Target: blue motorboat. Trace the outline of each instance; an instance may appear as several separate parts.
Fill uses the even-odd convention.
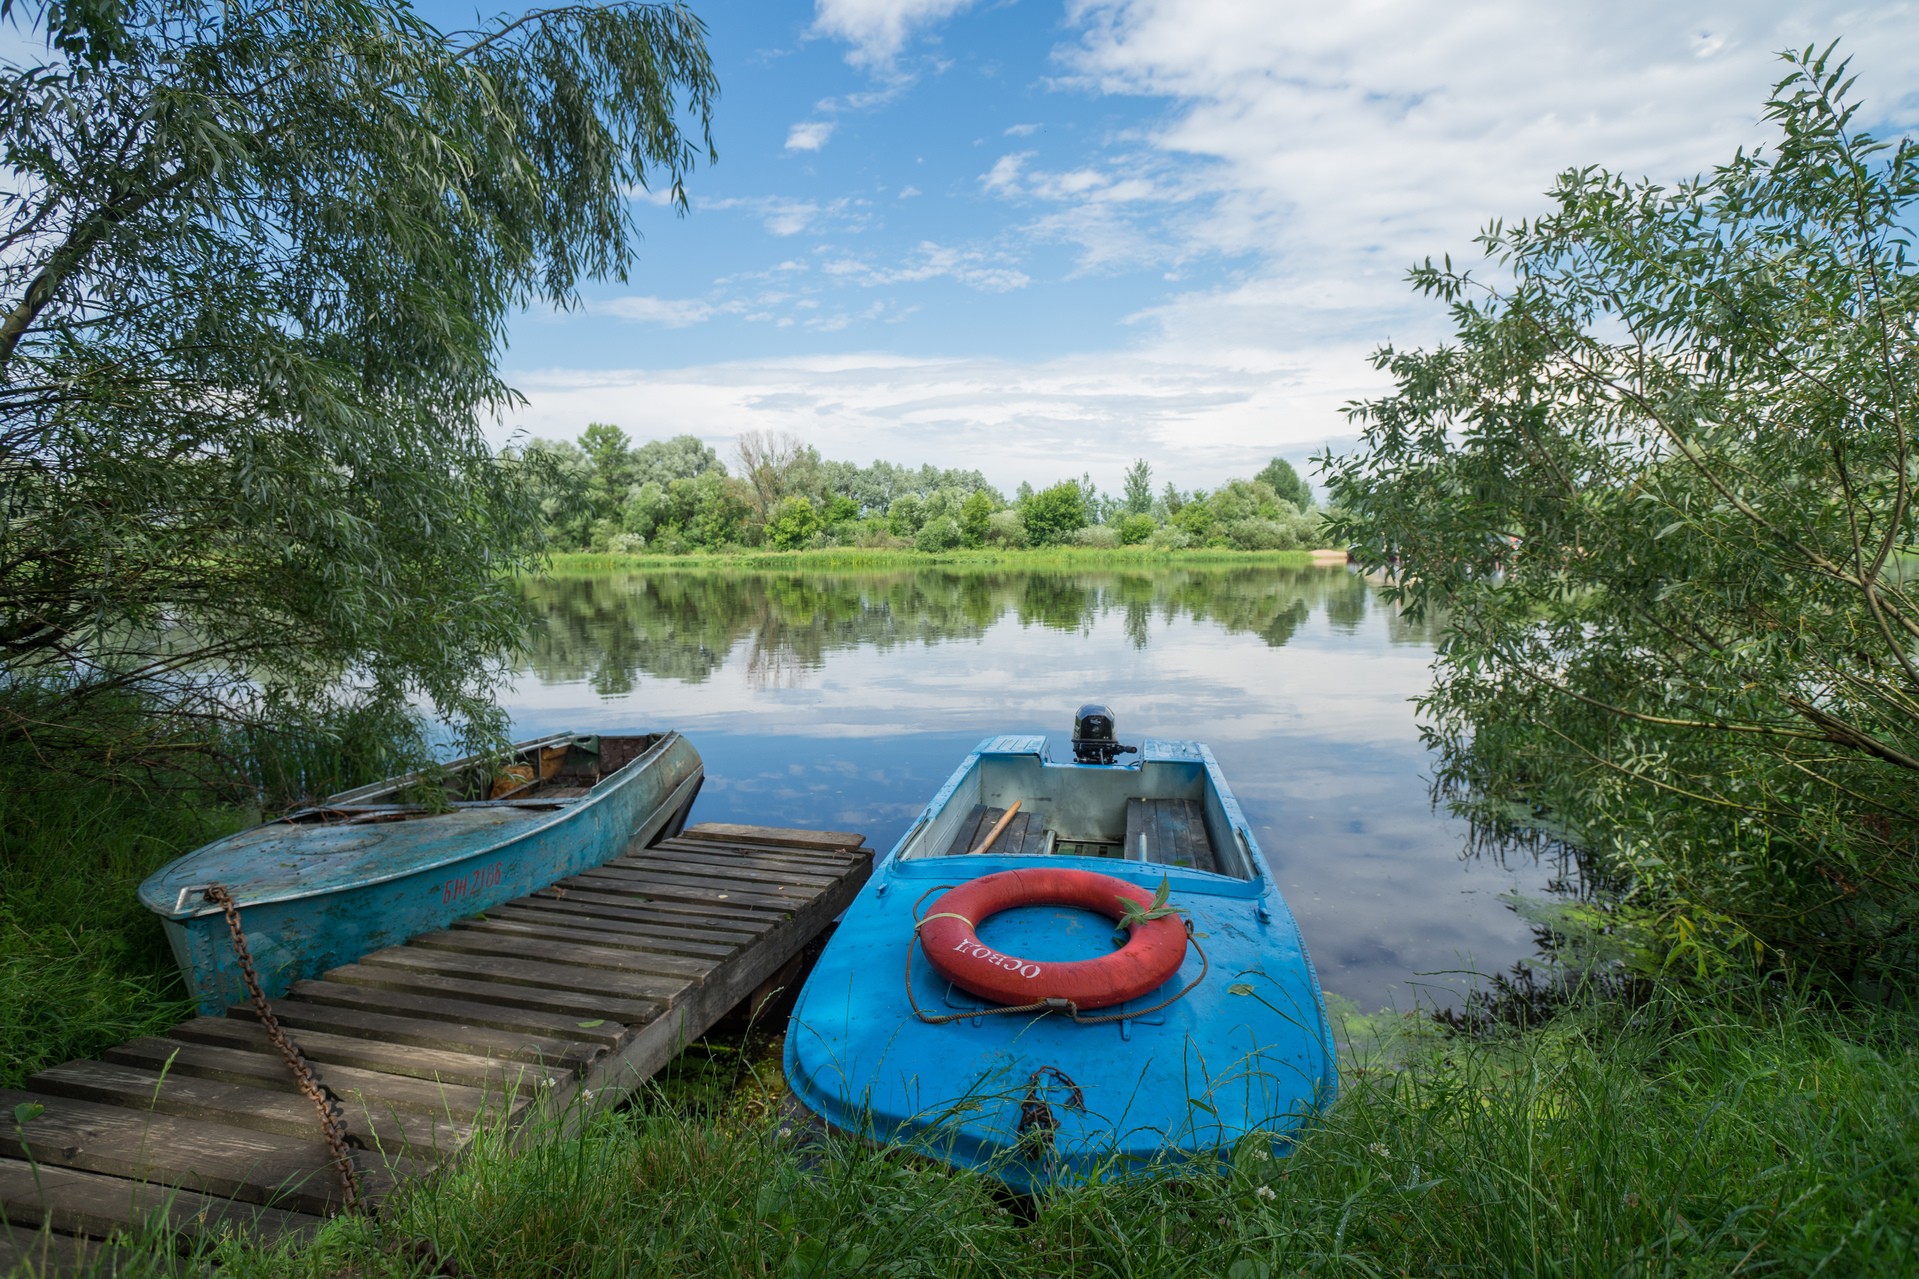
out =
[[[265,995],[276,998],[296,982],[507,901],[679,832],[703,779],[703,765],[694,747],[677,732],[616,735],[559,734],[516,744],[506,757],[474,757],[351,790],[192,851],[154,873],[138,889],[142,903],[161,916],[177,960],[202,1013],[217,1014],[248,999],[223,908],[207,891],[218,886],[233,899]]]
[[[1076,720],[1072,760],[1052,760],[1043,736],[999,736],[980,743],[886,856],[841,922],[804,986],[785,1038],[785,1071],[794,1101],[825,1128],[983,1171],[1021,1192],[1102,1177],[1217,1168],[1236,1151],[1280,1155],[1337,1093],[1335,1053],[1320,988],[1297,926],[1211,753],[1197,741],[1148,741],[1120,747],[1107,708],[1088,705]]]

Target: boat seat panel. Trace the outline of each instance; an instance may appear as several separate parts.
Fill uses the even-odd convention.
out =
[[[989,851],[994,854],[1017,855],[1042,855],[1051,852],[1051,844],[1041,815],[1022,809],[1008,824]],[[975,805],[959,826],[943,855],[960,856],[968,854],[983,840],[1005,813],[1004,808]]]
[[[1217,862],[1205,827],[1202,806],[1193,800],[1132,798],[1127,801],[1124,855],[1127,860],[1191,867],[1210,872],[1218,872]]]

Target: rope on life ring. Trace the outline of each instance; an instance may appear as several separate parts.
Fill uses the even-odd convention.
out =
[[[1205,976],[1210,964],[1186,922],[1169,914],[1131,927],[1126,945],[1109,955],[1085,961],[1033,961],[1001,954],[978,941],[977,925],[1000,911],[1033,905],[1067,905],[1123,920],[1122,898],[1147,909],[1155,905],[1151,893],[1127,881],[1089,871],[1048,867],[1011,870],[984,876],[957,887],[935,886],[919,902],[941,888],[951,888],[927,915],[916,920],[915,931],[934,970],[969,993],[1003,1006],[950,1015],[927,1014],[918,1004],[911,986],[912,946],[906,948],[906,989],[910,1006],[921,1021],[937,1024],[979,1015],[1064,1012],[1084,1024],[1124,1020],[1159,1010],[1189,993]],[[1081,1011],[1119,1005],[1160,988],[1178,972],[1189,941],[1201,959],[1201,971],[1189,984],[1162,1002],[1132,1012],[1085,1018]]]

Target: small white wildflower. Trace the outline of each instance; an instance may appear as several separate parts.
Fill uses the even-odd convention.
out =
[[[1372,1153],[1382,1158],[1389,1158],[1392,1152],[1388,1146],[1381,1142],[1376,1142],[1369,1145],[1368,1149]]]
[[[1253,1157],[1257,1160],[1263,1162],[1271,1161],[1271,1153],[1267,1150],[1261,1149],[1255,1151]]]
[[[1276,1198],[1276,1193],[1270,1186],[1262,1185],[1256,1188],[1255,1193],[1258,1198],[1265,1200],[1272,1200]]]

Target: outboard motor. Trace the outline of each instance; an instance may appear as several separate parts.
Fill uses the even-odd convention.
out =
[[[1088,764],[1113,764],[1119,754],[1136,752],[1138,747],[1119,744],[1116,739],[1113,713],[1109,707],[1101,704],[1087,704],[1080,707],[1075,715],[1072,741],[1075,761]]]

